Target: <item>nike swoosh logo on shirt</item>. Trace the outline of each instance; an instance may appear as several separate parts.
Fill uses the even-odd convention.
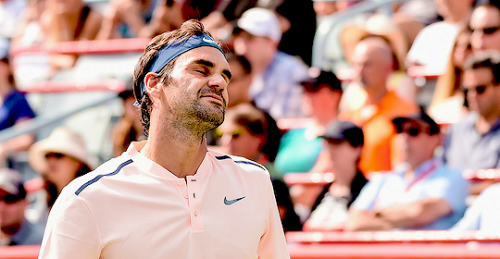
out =
[[[245,196],[232,200],[227,200],[227,197],[224,198],[224,204],[227,205],[231,205],[245,198]]]

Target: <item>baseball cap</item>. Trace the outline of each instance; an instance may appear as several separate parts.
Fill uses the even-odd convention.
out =
[[[347,140],[353,147],[364,146],[364,135],[362,129],[353,123],[349,121],[343,121],[337,120],[328,124],[324,134],[319,137],[329,140],[333,140],[340,141]]]
[[[402,132],[402,124],[407,121],[414,121],[418,123],[422,122],[422,121],[426,123],[430,126],[429,133],[432,134],[436,134],[440,132],[440,129],[438,124],[422,109],[418,112],[410,115],[405,117],[406,116],[397,117],[392,120],[393,126],[394,124],[398,133]]]
[[[325,71],[320,69],[316,67],[311,67],[308,71],[308,78],[300,83],[306,91],[314,92],[318,90],[321,85],[325,85],[329,86],[333,90],[337,90],[342,92],[341,82],[340,81],[333,72]]]
[[[241,17],[237,22],[237,28],[244,30],[250,34],[257,36],[265,37],[269,38],[278,44],[280,42],[282,34],[281,27],[278,19],[276,15],[271,11],[264,8],[256,7],[248,10],[243,13]]]
[[[23,184],[22,175],[17,171],[11,169],[5,168],[1,168],[0,171],[0,189],[1,189],[10,194],[16,196],[20,198],[25,198],[26,196],[26,191]]]

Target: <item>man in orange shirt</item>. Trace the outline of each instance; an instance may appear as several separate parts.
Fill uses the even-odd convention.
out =
[[[390,46],[386,40],[376,36],[372,36],[364,39],[357,44],[352,57],[353,68],[356,79],[363,88],[362,94],[356,99],[347,104],[349,108],[340,115],[341,119],[349,120],[362,127],[365,137],[365,146],[363,150],[360,163],[360,169],[368,175],[371,171],[380,171],[391,170],[392,166],[398,159],[397,145],[393,141],[395,134],[391,120],[396,117],[408,115],[419,110],[417,105],[402,99],[393,92],[388,90],[386,82],[393,71],[393,53]]]

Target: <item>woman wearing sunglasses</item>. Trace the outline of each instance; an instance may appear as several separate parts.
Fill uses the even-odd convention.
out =
[[[29,162],[32,168],[43,177],[44,183],[44,187],[47,193],[47,205],[50,210],[59,194],[66,185],[74,179],[91,171],[94,167],[85,146],[83,138],[75,132],[67,128],[60,127],[55,129],[48,138],[36,142],[31,148],[29,154]]]

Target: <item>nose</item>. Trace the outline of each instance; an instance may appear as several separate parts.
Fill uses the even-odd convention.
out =
[[[482,49],[483,47],[484,37],[484,33],[479,30],[474,30],[472,34],[471,35],[471,45],[473,49]]]
[[[214,88],[221,92],[225,90],[227,88],[228,84],[228,80],[224,75],[220,74],[214,74],[210,79],[208,85],[209,87]]]

